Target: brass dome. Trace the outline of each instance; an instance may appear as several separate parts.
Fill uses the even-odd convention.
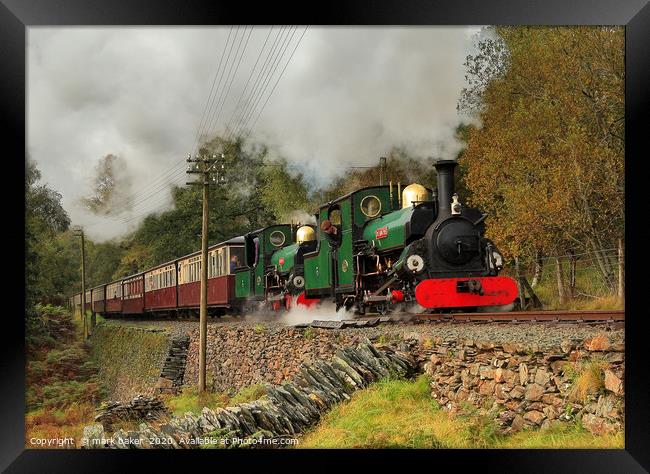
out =
[[[313,228],[309,226],[302,226],[297,230],[296,237],[296,243],[300,244],[307,241],[311,241],[315,240],[315,232]]]
[[[418,202],[423,201],[430,200],[430,196],[429,193],[425,187],[419,184],[413,183],[403,189],[402,194],[402,208],[406,208],[411,206],[413,201]]]

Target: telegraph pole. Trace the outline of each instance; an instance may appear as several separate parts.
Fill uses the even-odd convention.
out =
[[[86,296],[85,293],[85,238],[83,228],[79,226],[75,226],[74,231],[75,235],[81,237],[81,315],[83,319],[83,336],[85,340],[88,336],[87,325],[87,321],[85,307]]]
[[[386,157],[380,157],[380,185],[383,185],[384,183],[385,176],[386,172],[386,161],[387,161]]]
[[[203,186],[202,207],[202,230],[201,273],[200,318],[199,357],[199,381],[198,392],[203,393],[206,389],[206,363],[207,329],[208,259],[209,186],[225,183],[224,171],[225,167],[223,162],[224,154],[220,155],[221,161],[217,160],[217,155],[213,154],[210,158],[196,156],[193,160],[189,154],[186,162],[190,163],[186,173],[201,175],[200,179],[194,182],[188,182],[187,185],[199,185]],[[216,169],[219,164],[221,169]]]

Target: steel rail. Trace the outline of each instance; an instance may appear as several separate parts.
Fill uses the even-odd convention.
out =
[[[620,322],[625,321],[625,310],[597,310],[561,311],[528,311],[506,312],[464,313],[420,313],[415,315],[415,319],[434,321],[439,321],[476,322],[480,321],[489,322],[606,322]]]

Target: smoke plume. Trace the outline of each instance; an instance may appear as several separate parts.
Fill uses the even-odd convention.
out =
[[[132,223],[169,204],[169,186],[185,182],[183,158],[192,151],[211,87],[231,27],[200,28],[33,28],[28,29],[28,150],[41,167],[45,180],[63,194],[63,203],[75,223],[92,226],[92,237],[112,238],[127,230],[127,223],[98,217],[79,204],[81,198],[93,194],[93,159],[112,153],[125,159],[128,166],[123,167],[137,186],[133,194],[148,186],[157,192],[141,194],[119,218]],[[455,106],[465,83],[463,61],[472,52],[472,35],[478,28],[458,27],[309,27],[273,93],[250,132],[248,142],[267,144],[274,155],[282,157],[301,171],[312,185],[320,187],[352,166],[372,166],[393,147],[400,147],[415,157],[453,157],[460,147],[453,136],[460,119]],[[205,128],[204,138],[225,132],[231,118],[236,119],[247,101],[239,102],[266,36],[274,37],[276,30],[256,26],[246,46],[230,87],[222,102],[219,116]],[[298,27],[292,48],[304,29]],[[247,33],[239,27],[237,41]]]

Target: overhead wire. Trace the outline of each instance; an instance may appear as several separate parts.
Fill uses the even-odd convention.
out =
[[[224,125],[225,139],[231,139],[246,130],[248,137],[268,103],[308,28],[304,30],[279,75],[275,75],[283,60],[298,28],[284,27],[279,29],[255,78],[251,83],[274,28],[270,27],[246,82],[234,106],[229,120]],[[244,27],[243,32],[239,36],[240,28],[232,26],[230,30],[222,51],[203,110],[191,149],[191,155],[197,151],[201,137],[218,128],[220,118],[225,111],[231,89],[239,70],[250,40],[254,27],[246,35],[248,27]],[[159,196],[161,191],[168,191],[170,185],[181,185],[185,176],[184,163],[180,160],[149,183],[128,197],[117,212],[108,217],[128,224],[159,210],[163,210],[168,204],[167,200],[146,203],[150,200]],[[135,214],[120,218],[125,211],[135,211]],[[265,95],[271,83],[274,83],[269,94]],[[93,227],[102,223],[98,222],[91,225]],[[255,120],[249,125],[255,115]],[[260,102],[262,106],[258,109]]]

